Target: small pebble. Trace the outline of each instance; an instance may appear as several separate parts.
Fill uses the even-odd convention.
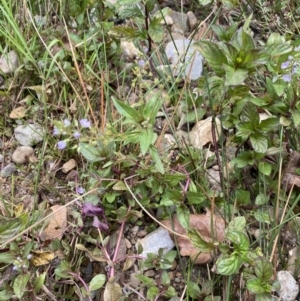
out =
[[[145,276],[150,277],[154,277],[155,276],[155,272],[153,270],[149,270],[145,272]]]
[[[136,235],[139,237],[143,237],[147,235],[148,234],[146,230],[143,230],[139,231]]]
[[[34,149],[30,146],[19,146],[14,152],[12,155],[12,161],[18,164],[22,164],[27,162],[29,157],[30,156],[34,153]]]
[[[6,178],[11,176],[16,170],[16,167],[14,163],[11,163],[9,164],[2,169],[0,175],[2,178]]]
[[[139,226],[134,226],[131,230],[131,231],[135,236],[139,230]]]
[[[188,21],[191,29],[192,30],[194,30],[198,24],[198,21],[195,15],[192,11],[191,11],[187,12]]]
[[[178,277],[177,277],[173,280],[177,283],[180,283],[181,281],[182,280]]]
[[[127,249],[129,249],[133,246],[132,245],[128,239],[126,238],[125,237],[125,241]]]

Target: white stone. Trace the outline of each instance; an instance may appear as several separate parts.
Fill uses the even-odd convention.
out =
[[[34,149],[32,147],[28,146],[19,146],[14,152],[12,155],[12,161],[18,164],[22,164],[26,162],[29,156],[30,156],[34,153]]]
[[[299,292],[299,287],[296,281],[292,275],[287,271],[279,271],[277,274],[277,279],[280,284],[281,287],[278,293],[281,301],[295,301]]]
[[[159,23],[161,24],[172,25],[174,23],[172,17],[168,15],[167,16],[166,14],[165,19],[164,19]]]
[[[19,59],[16,53],[17,52],[11,51],[6,54],[5,54],[0,57],[0,70],[5,74],[9,74],[15,72],[16,70],[19,66]]]
[[[137,246],[139,244],[142,246],[143,250],[142,254],[139,255],[143,256],[147,256],[148,253],[152,253],[157,254],[160,248],[164,249],[164,254],[173,249],[175,245],[170,236],[168,231],[165,229],[161,227],[159,227],[154,231],[149,234],[142,239],[138,240]]]
[[[22,145],[27,146],[31,146],[35,145],[43,140],[44,131],[43,130],[41,126],[37,124],[29,124],[27,125],[21,125],[16,127],[14,131],[15,137],[16,140]]]
[[[198,21],[195,15],[192,11],[191,11],[187,12],[188,21],[191,29],[192,30],[194,30],[198,24]]]
[[[194,47],[194,42],[187,39],[183,40],[179,38],[178,40],[170,41],[166,46],[165,52],[167,57],[171,63],[172,68],[175,75],[180,74],[184,77],[191,80],[195,80],[199,78],[202,74],[203,70],[203,58],[199,51]]]

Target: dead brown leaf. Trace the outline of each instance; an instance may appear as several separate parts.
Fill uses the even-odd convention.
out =
[[[190,214],[190,227],[196,230],[200,233],[204,240],[208,242],[212,242],[212,229],[213,231],[213,236],[216,241],[223,241],[224,237],[225,223],[223,219],[212,214],[209,212],[206,214]],[[213,253],[199,253],[199,250],[193,246],[190,240],[186,237],[186,238],[179,236],[176,239],[182,256],[189,256],[193,259],[195,264],[203,264],[212,261],[213,257]],[[187,231],[181,225],[176,215],[174,215],[172,221],[168,220],[161,221],[166,227],[174,230],[175,232],[187,237]],[[170,233],[171,237],[174,234]]]
[[[26,108],[23,106],[19,106],[21,107],[18,107],[12,110],[9,116],[12,119],[19,119],[25,117],[26,113]]]
[[[61,239],[66,229],[67,225],[67,211],[66,207],[62,208],[63,206],[59,205],[55,205],[50,208],[53,212],[59,209],[61,209],[51,216],[49,223],[47,227],[42,234],[41,237],[44,241],[47,240],[51,240],[55,238]]]
[[[104,301],[117,301],[121,299],[122,295],[122,290],[120,286],[116,281],[115,277],[111,277],[107,282],[105,288],[103,298]]]

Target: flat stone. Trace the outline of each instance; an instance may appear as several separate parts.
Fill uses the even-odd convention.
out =
[[[22,164],[28,161],[28,157],[32,155],[34,153],[34,149],[30,146],[20,146],[19,145],[12,155],[12,161],[18,164]]]
[[[16,167],[14,163],[11,163],[9,164],[2,169],[0,175],[2,178],[6,178],[9,177],[15,172],[16,168]]]
[[[19,59],[15,51],[12,50],[6,54],[3,54],[0,58],[0,68],[1,72],[5,74],[9,74],[15,72],[16,70],[19,66]]]
[[[158,227],[155,231],[152,232],[142,239],[141,239],[137,242],[142,246],[143,250],[141,256],[147,256],[148,253],[151,253],[158,254],[159,249],[161,248],[164,250],[164,254],[173,249],[175,245],[170,236],[168,231],[162,227]]]
[[[63,172],[66,173],[67,173],[73,169],[77,167],[77,163],[75,159],[70,159],[70,160],[63,164],[62,169]]]
[[[15,138],[21,145],[26,146],[32,146],[37,144],[43,140],[44,131],[43,130],[41,126],[37,124],[29,124],[27,125],[20,125],[16,127],[14,131],[15,137]]]
[[[278,290],[279,298],[282,301],[295,301],[299,292],[299,287],[296,281],[292,275],[287,271],[279,271],[277,274],[277,279],[280,284],[281,287],[279,291]]]

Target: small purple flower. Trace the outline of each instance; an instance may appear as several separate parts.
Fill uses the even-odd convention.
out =
[[[61,150],[65,149],[67,145],[67,142],[64,140],[62,140],[58,142],[57,145],[58,149]]]
[[[17,271],[18,270],[18,266],[14,265],[13,267],[13,271]]]
[[[76,190],[77,193],[79,194],[83,194],[85,191],[86,190],[82,187],[78,187]]]
[[[100,221],[97,216],[94,216],[93,221],[93,225],[95,228],[99,228],[102,231],[107,231],[109,229],[107,224]]]
[[[71,123],[68,119],[64,119],[63,124],[64,122],[65,127],[67,127],[71,125]]]
[[[286,82],[290,82],[292,77],[291,76],[290,74],[286,74],[282,76],[282,79]]]
[[[89,202],[87,202],[83,204],[82,208],[82,212],[83,216],[88,216],[93,217],[98,215],[102,215],[103,213],[103,209]]]
[[[56,127],[54,127],[53,132],[54,137],[55,136],[60,134],[61,133],[60,129],[59,129]]]
[[[285,61],[287,62],[283,62],[281,65],[281,68],[284,69],[288,68],[290,64],[290,61]]]
[[[73,133],[73,137],[76,139],[80,138],[81,134],[77,131],[76,131]]]
[[[145,61],[143,60],[139,60],[138,63],[139,66],[142,67],[145,65]]]
[[[85,128],[90,128],[91,126],[90,121],[89,120],[85,118],[86,119],[82,119],[79,121],[82,127]]]

